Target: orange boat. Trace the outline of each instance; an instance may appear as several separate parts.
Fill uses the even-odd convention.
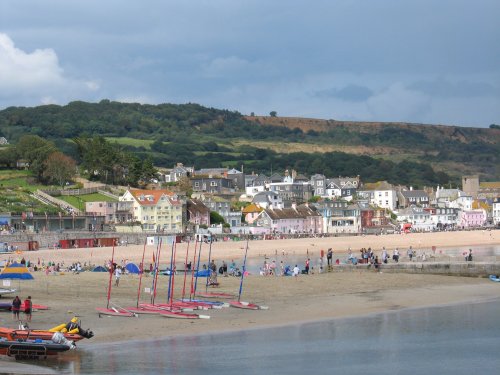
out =
[[[83,330],[78,323],[78,318],[73,318],[69,323],[60,325],[50,329],[46,330],[31,329],[25,325],[21,325],[20,328],[16,329],[0,327],[0,338],[11,338],[15,340],[19,339],[21,340],[32,339],[51,340],[51,339],[55,332],[59,332],[63,334],[66,339],[72,341],[78,341],[84,338],[90,338],[94,336],[93,332],[90,330]]]

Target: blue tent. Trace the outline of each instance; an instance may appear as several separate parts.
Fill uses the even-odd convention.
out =
[[[208,277],[210,274],[210,270],[199,270],[201,271],[197,271],[195,274],[196,277]]]
[[[130,273],[135,274],[139,274],[140,272],[140,270],[138,266],[134,263],[128,263],[125,267],[126,270]]]
[[[101,266],[97,266],[91,271],[96,272],[107,272],[107,269],[105,267]]]

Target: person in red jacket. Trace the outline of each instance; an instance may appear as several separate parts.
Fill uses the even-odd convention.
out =
[[[26,300],[24,302],[24,311],[26,318],[26,320],[30,322],[31,321],[32,313],[32,305],[31,296],[28,296]]]

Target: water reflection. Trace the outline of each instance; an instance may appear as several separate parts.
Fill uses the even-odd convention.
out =
[[[62,358],[52,367],[65,373],[90,374],[205,374],[209,372],[220,374],[262,374],[274,372],[292,374],[317,373],[359,374],[374,373],[451,374],[496,372],[500,363],[496,348],[500,343],[500,329],[497,323],[500,301],[488,303],[391,312],[359,318],[345,319],[275,328],[259,329],[230,333],[175,337],[167,339],[102,346],[97,349],[90,348],[80,351],[71,366]]]

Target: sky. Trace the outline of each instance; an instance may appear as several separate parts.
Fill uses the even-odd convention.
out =
[[[166,0],[0,0],[0,109],[12,106],[63,105],[76,100],[97,102],[103,99],[154,104],[165,103],[196,103],[210,107],[233,110],[245,114],[268,115],[273,110],[280,116],[359,121],[391,121],[483,127],[500,123],[500,0]]]

